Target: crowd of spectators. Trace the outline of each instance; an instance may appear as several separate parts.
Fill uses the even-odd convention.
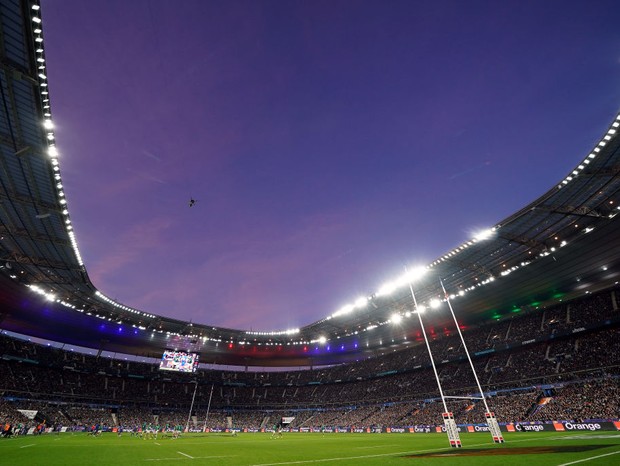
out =
[[[270,372],[199,370],[192,375],[158,371],[157,365],[77,353],[0,335],[0,420],[15,425],[27,423],[16,407],[43,412],[49,425],[78,426],[91,424],[137,426],[145,422],[161,425],[189,425],[193,427],[224,428],[231,426],[254,429],[267,426],[276,414],[296,412],[294,426],[323,425],[420,425],[437,423],[445,406],[437,401],[439,394],[426,346],[413,343],[402,351],[391,351],[353,363],[317,369]],[[620,337],[619,312],[615,305],[615,291],[608,292],[546,309],[530,310],[506,320],[470,329],[463,333],[484,392],[498,393],[488,398],[489,406],[502,419],[535,421],[564,418],[619,418],[617,378],[620,374],[620,353],[612,350]],[[479,391],[458,337],[445,332],[430,342],[444,392],[451,396],[469,396]],[[464,423],[484,418],[484,408],[476,396],[462,401],[450,399],[448,408]],[[545,397],[545,403],[539,403],[540,390],[530,388],[543,385],[557,386],[557,396]],[[196,389],[194,413],[186,415]],[[209,417],[206,410],[208,400],[213,400]]]
[[[447,410],[454,413],[457,423],[484,423],[486,409],[480,397],[463,395],[462,399],[446,399],[446,405],[439,399],[426,400],[404,403],[387,403],[326,409],[286,410],[216,410],[208,412],[203,410],[192,412],[175,409],[163,410],[151,407],[98,407],[75,404],[70,405],[16,400],[0,401],[0,423],[29,428],[42,422],[55,428],[63,426],[71,430],[83,430],[91,425],[120,426],[125,430],[139,430],[145,423],[162,427],[179,425],[197,430],[210,429],[255,429],[268,428],[283,416],[291,416],[296,418],[290,427],[402,427],[441,424],[441,414]],[[532,422],[600,420],[618,420],[620,411],[620,380],[616,378],[603,378],[556,386],[551,395],[536,387],[487,395],[486,402],[491,410],[501,422]],[[36,419],[29,419],[18,410],[36,411],[40,416]]]

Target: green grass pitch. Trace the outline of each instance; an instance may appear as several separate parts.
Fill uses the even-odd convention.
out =
[[[272,439],[269,433],[242,433],[235,437],[228,434],[187,434],[178,439],[160,435],[158,439],[143,440],[125,433],[120,437],[113,433],[106,433],[96,438],[82,433],[49,434],[41,436],[28,436],[10,439],[0,439],[0,464],[13,465],[150,465],[165,464],[235,466],[325,465],[402,466],[489,465],[566,466],[576,464],[589,466],[620,465],[620,432],[574,433],[505,433],[506,444],[494,445],[488,433],[470,433],[461,435],[463,449],[451,449],[445,434],[355,434],[285,433],[282,438]]]

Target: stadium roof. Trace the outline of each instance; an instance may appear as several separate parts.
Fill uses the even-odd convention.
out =
[[[0,51],[2,62],[0,72],[0,328],[59,342],[131,354],[156,355],[166,348],[201,352],[201,361],[223,364],[278,366],[333,364],[416,342],[420,329],[409,283],[420,306],[438,305],[422,315],[427,325],[437,331],[455,328],[445,302],[448,297],[462,325],[469,325],[567,300],[616,285],[620,268],[619,190],[620,186],[619,115],[602,134],[600,141],[564,179],[542,196],[482,234],[423,266],[423,276],[417,267],[364,298],[319,321],[294,330],[277,332],[249,332],[181,321],[125,306],[102,295],[90,280],[80,256],[65,197],[55,142],[39,2],[17,1],[0,3]]]

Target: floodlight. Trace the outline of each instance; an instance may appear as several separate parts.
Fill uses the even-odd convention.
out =
[[[368,298],[364,297],[361,297],[357,299],[354,304],[355,307],[361,308],[366,306],[368,302]]]
[[[495,231],[495,229],[494,228],[491,228],[480,231],[474,235],[474,240],[478,241],[482,241],[491,238]]]
[[[394,282],[389,282],[385,284],[377,291],[376,295],[379,296],[383,296],[391,294],[397,287],[397,284]]]
[[[406,283],[410,283],[416,281],[425,275],[427,271],[426,267],[418,266],[411,269],[408,269],[402,278]]]

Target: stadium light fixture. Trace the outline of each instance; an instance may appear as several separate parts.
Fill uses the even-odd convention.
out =
[[[483,241],[491,238],[495,232],[495,228],[490,228],[488,229],[482,230],[476,233],[473,238],[476,241]]]
[[[365,297],[360,297],[354,302],[354,306],[357,308],[361,308],[365,307],[368,303],[368,301],[369,299]]]
[[[397,287],[397,286],[396,282],[388,282],[381,286],[379,290],[377,291],[376,296],[386,296],[391,294]]]
[[[337,317],[343,315],[349,314],[353,311],[355,306],[352,304],[347,304],[331,315],[331,317]]]
[[[418,266],[408,270],[399,278],[398,282],[403,284],[403,285],[411,283],[416,281],[423,277],[427,272],[427,268],[423,266]]]
[[[434,298],[430,301],[430,305],[432,309],[436,309],[440,307],[441,306],[441,302],[439,299],[435,298]]]
[[[394,313],[391,317],[390,321],[394,324],[398,324],[401,323],[402,319],[402,317],[400,314],[396,313]]]

